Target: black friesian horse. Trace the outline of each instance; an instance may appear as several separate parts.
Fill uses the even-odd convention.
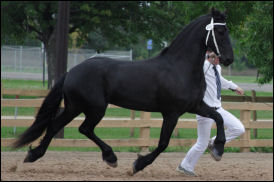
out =
[[[206,49],[210,48],[220,56],[220,62],[226,66],[233,62],[233,53],[227,28],[225,25],[226,15],[216,10],[212,9],[210,14],[199,17],[186,26],[170,45],[166,48],[157,56],[147,60],[130,62],[114,60],[107,58],[97,57],[86,60],[73,68],[58,81],[45,99],[38,113],[34,122],[19,138],[13,145],[14,148],[19,148],[37,139],[46,129],[46,133],[39,146],[29,150],[24,162],[33,162],[44,155],[54,135],[81,113],[85,113],[85,119],[78,130],[98,145],[102,151],[103,160],[113,167],[117,167],[117,158],[112,149],[112,148],[95,135],[94,129],[103,117],[109,103],[129,109],[151,112],[161,112],[163,117],[163,122],[158,147],[152,152],[144,156],[139,155],[138,159],[133,163],[133,174],[143,169],[154,161],[159,154],[165,150],[168,145],[173,130],[177,123],[179,117],[186,112],[195,113],[215,120],[217,127],[217,136],[215,142],[215,149],[221,157],[223,153],[224,145],[226,140],[224,131],[223,120],[220,114],[203,102],[203,98],[206,86],[203,69],[204,59]],[[65,108],[59,112],[60,101],[64,98]],[[217,23],[212,24],[213,21]]]

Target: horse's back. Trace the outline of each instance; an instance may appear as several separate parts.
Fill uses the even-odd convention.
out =
[[[74,82],[85,81],[86,81],[86,84],[93,82],[93,85],[97,80],[104,79],[101,77],[113,77],[127,71],[129,76],[132,71],[139,71],[135,69],[136,65],[140,65],[141,64],[136,64],[137,62],[138,61],[134,62],[119,60],[117,60],[105,57],[94,57],[96,58],[91,58],[84,61],[71,69],[68,73],[67,78],[66,80],[70,80],[70,83]],[[138,66],[139,70],[140,66]]]
[[[173,71],[173,67],[168,64],[166,60],[160,59],[130,62],[128,61],[121,61],[102,57],[96,58],[88,59],[70,70],[64,84],[65,94],[81,103],[81,101],[90,103],[99,104],[111,103],[123,107],[136,110],[141,110],[153,112],[158,112],[162,110],[169,110],[182,105],[187,105],[189,99],[197,95],[192,92],[188,92],[190,88],[185,87],[190,84],[184,81],[184,78],[178,76],[178,73]],[[193,98],[192,100],[197,100],[197,98]]]
[[[159,71],[156,64],[145,61],[136,61],[132,62],[100,57],[99,58],[95,58],[89,59],[72,68],[68,73],[64,85],[65,93],[71,97],[86,100],[89,102],[93,102],[98,101],[98,98],[103,98],[103,102],[111,103],[123,107],[141,110],[155,110],[156,108],[157,74]]]
[[[104,100],[99,100],[95,98],[102,98],[104,95],[104,90],[102,85],[104,84],[104,73],[108,71],[109,67],[118,63],[112,60],[107,58],[103,58],[99,57],[100,58],[91,58],[86,60],[72,68],[68,73],[65,80],[63,90],[65,94],[68,103],[70,102],[77,105],[84,102],[88,103],[96,101],[104,102]],[[94,103],[97,104],[99,103]]]

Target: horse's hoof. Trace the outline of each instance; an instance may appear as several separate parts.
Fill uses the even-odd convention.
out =
[[[220,155],[217,150],[214,146],[215,145],[209,144],[208,147],[211,157],[216,161],[220,161],[222,157],[222,152]]]
[[[44,155],[38,154],[37,155],[37,150],[31,148],[33,147],[31,146],[30,145],[29,150],[26,157],[25,156],[24,163],[33,162],[34,162],[42,156]]]
[[[31,151],[33,150],[32,147],[32,145],[29,146],[29,150],[27,154],[27,155],[24,160],[24,163],[32,162],[36,161],[35,160]]]
[[[128,175],[131,176],[133,176],[136,172],[137,174],[136,168],[135,170],[135,165],[133,163],[132,169],[127,172]]]
[[[128,175],[132,176],[139,171],[141,170],[137,170],[136,167],[137,161],[141,158],[145,156],[142,156],[142,155],[138,153],[137,156],[138,157],[134,162],[132,166],[132,169],[127,172],[128,174]]]
[[[24,163],[33,162],[36,160],[33,160],[33,156],[31,152],[28,152],[28,153],[24,160]]]
[[[116,168],[118,166],[118,162],[117,161],[114,163],[112,163],[105,161],[110,167]]]
[[[223,154],[224,152],[224,147],[225,143],[215,143],[215,141],[212,148],[214,149],[213,151],[218,157],[219,155],[219,159]]]

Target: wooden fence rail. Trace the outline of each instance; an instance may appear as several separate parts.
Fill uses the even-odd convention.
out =
[[[273,97],[272,99],[272,103],[240,102],[223,102],[222,104],[223,108],[229,110],[231,109],[236,110],[240,110],[240,120],[244,125],[246,130],[245,134],[240,137],[240,139],[234,140],[224,145],[227,147],[239,147],[242,152],[249,151],[249,147],[273,147],[273,139],[250,139],[250,133],[251,129],[264,128],[273,128],[273,120],[262,120],[252,121],[250,116],[252,111],[264,110],[273,111]],[[161,128],[162,124],[162,119],[152,119],[150,113],[146,112],[141,112],[140,118],[130,117],[132,118],[105,118],[99,123],[97,127],[107,128],[105,127],[118,128],[140,128],[139,138],[135,139],[131,138],[127,139],[105,139],[103,140],[111,146],[132,146],[141,147],[143,151],[147,151],[149,146],[158,146],[158,139],[150,138],[150,128]],[[43,98],[38,99],[1,99],[1,107],[30,107],[39,108],[43,102]],[[16,126],[29,127],[33,122],[35,117],[17,116],[16,118],[13,116],[1,116],[1,127],[12,127]],[[89,140],[85,139],[53,139],[50,146],[67,147],[97,147],[96,144]],[[30,93],[26,91],[10,89],[3,89],[1,94],[14,95],[43,96],[48,92],[31,90]],[[197,124],[196,119],[180,119],[175,128],[197,128]],[[196,139],[172,139],[170,141],[169,146],[192,146],[196,141]],[[79,127],[82,122],[83,122],[84,118],[77,117],[66,127]],[[15,139],[13,138],[1,138],[1,146],[10,146]],[[113,105],[109,105],[108,108],[120,108]],[[37,146],[40,139],[39,139],[32,144]],[[217,128],[214,124],[212,128]]]
[[[2,88],[1,90],[1,94],[4,95],[8,95],[27,96],[32,96],[45,97],[48,93],[49,92],[48,90],[38,89],[18,89],[6,88]],[[258,97],[250,96],[238,96],[222,95],[222,101],[241,102],[273,102],[273,97],[262,96]]]
[[[232,102],[223,102],[223,107],[226,109],[232,109],[241,110],[241,115],[240,119],[243,123],[246,129],[246,133],[237,140],[232,141],[226,144],[226,147],[240,147],[242,151],[249,151],[250,147],[263,147],[269,146],[273,147],[273,139],[260,139],[255,140],[250,138],[250,130],[253,128],[273,128],[273,121],[251,121],[250,116],[250,112],[254,110],[273,110],[273,103],[258,103],[244,102],[240,103]],[[150,113],[142,112],[140,119],[131,120],[130,118],[126,119],[116,118],[118,119],[111,118],[109,119],[105,118],[99,123],[97,127],[115,127],[124,128],[136,127],[140,128],[140,134],[138,139],[106,139],[105,142],[112,146],[138,146],[142,148],[142,150],[147,150],[149,146],[157,146],[159,140],[150,138],[150,128],[155,127],[162,127],[162,119],[150,119]],[[1,99],[1,107],[39,107],[44,99]],[[96,146],[90,140],[68,139],[53,139],[51,146],[81,147],[89,147]],[[1,116],[1,127],[8,126],[6,127],[19,126],[30,126],[33,122],[35,118],[26,118],[19,116],[15,118],[10,116]],[[191,145],[195,143],[196,139],[171,139],[169,146],[180,146]],[[180,119],[176,127],[177,128],[197,128],[197,123],[192,119]],[[1,138],[1,146],[9,146],[16,139],[12,138]],[[78,127],[83,120],[83,118],[77,118],[66,127]],[[119,108],[116,106],[110,105],[111,108]],[[36,141],[33,145],[38,145]],[[214,124],[213,128],[215,128]]]

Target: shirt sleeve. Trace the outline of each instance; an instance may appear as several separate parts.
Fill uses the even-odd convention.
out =
[[[204,74],[206,74],[210,66],[210,64],[206,59],[204,62],[203,68]]]
[[[221,76],[220,75],[222,89],[234,89],[235,90],[238,86],[234,83],[231,81],[226,80],[226,79]]]
[[[226,80],[221,74],[221,68],[219,65],[219,74],[220,72],[219,76],[220,74],[221,85],[222,89],[234,89],[235,90],[238,86],[234,83],[231,81]]]

